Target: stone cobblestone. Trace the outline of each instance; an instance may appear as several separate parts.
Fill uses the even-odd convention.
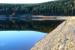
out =
[[[51,32],[45,37],[33,46],[31,50],[75,50],[75,16],[74,18],[72,17],[71,19],[71,17],[65,21],[61,24],[55,29]]]

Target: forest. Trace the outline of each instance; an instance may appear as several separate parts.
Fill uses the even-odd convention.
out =
[[[32,30],[44,32],[48,32],[52,31],[56,26],[57,28],[57,24],[58,25],[64,21],[33,21],[31,20],[31,16],[36,15],[51,16],[71,16],[75,15],[75,2],[74,4],[75,1],[68,0],[70,1],[67,0],[65,1],[54,1],[42,3],[36,4],[0,4],[0,15],[5,15],[6,18],[7,16],[6,20],[2,19],[4,20],[1,19],[5,17],[0,16],[0,30]],[[25,17],[23,18],[21,20],[21,17]],[[16,18],[16,19],[13,18],[17,17]]]
[[[69,0],[65,1],[52,1],[44,3],[34,4],[0,4],[0,14],[3,15],[5,14],[6,16],[13,15],[11,16],[22,15],[27,14],[30,15],[28,14],[33,15],[39,15],[52,16],[71,16],[75,15],[75,4],[73,0],[71,1],[72,0],[67,1]]]

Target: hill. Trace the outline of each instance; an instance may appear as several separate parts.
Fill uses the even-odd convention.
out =
[[[31,14],[32,15],[40,15],[53,16],[71,16],[75,15],[75,2],[74,4],[75,1],[71,0],[73,1],[70,0],[68,1],[52,1],[44,3],[34,4],[0,4],[0,14],[4,14],[9,15],[14,13],[16,15]]]
[[[34,15],[35,14],[42,15],[55,16],[71,16],[75,15],[75,5],[74,1],[68,0],[70,1],[54,1],[50,2],[42,3],[34,7],[32,11]]]

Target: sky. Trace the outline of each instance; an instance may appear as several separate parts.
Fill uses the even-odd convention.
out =
[[[50,1],[55,1],[53,0],[1,0],[0,3],[20,3],[18,4],[25,3],[40,3]]]

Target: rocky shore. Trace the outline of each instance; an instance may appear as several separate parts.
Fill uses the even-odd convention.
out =
[[[69,18],[61,24],[55,29],[46,36],[41,40],[34,45],[31,49],[32,50],[75,50],[75,17],[71,17]]]

